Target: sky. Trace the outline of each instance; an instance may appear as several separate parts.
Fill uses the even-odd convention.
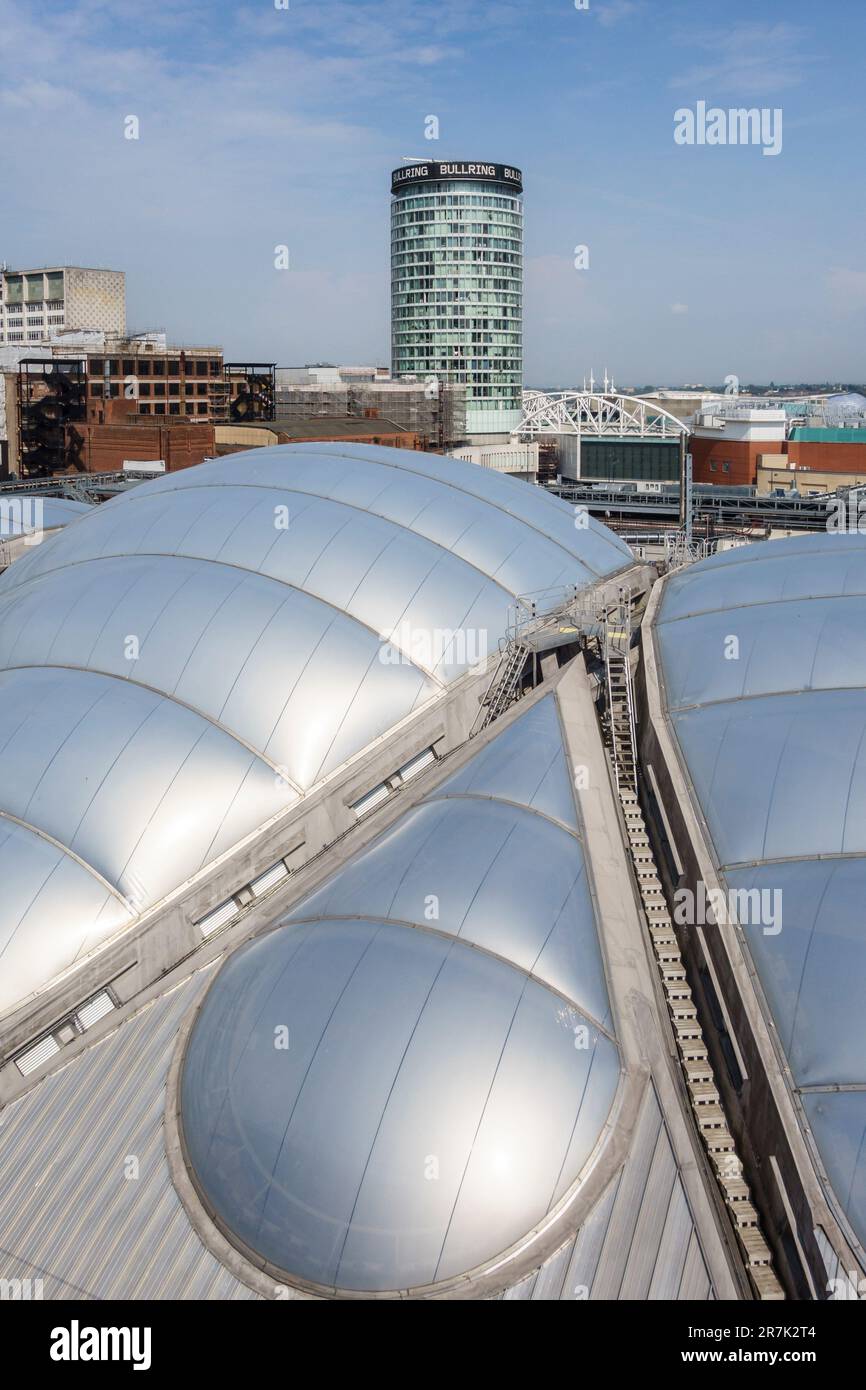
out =
[[[574,0],[100,0],[0,0],[0,259],[12,266],[79,264],[126,270],[128,327],[163,327],[174,342],[222,345],[229,359],[387,364],[389,357],[389,172],[406,157],[507,162],[524,170],[526,222],[525,373],[527,385],[580,386],[588,370],[613,372],[618,385],[741,382],[866,380],[866,265],[864,151],[866,6],[855,0],[591,0],[580,10]],[[676,143],[677,110],[720,107],[782,110],[782,150],[766,156],[760,145]],[[288,247],[288,269],[275,268],[275,247]],[[439,140],[425,138],[430,115],[438,119]],[[588,267],[575,268],[578,246],[588,247]]]

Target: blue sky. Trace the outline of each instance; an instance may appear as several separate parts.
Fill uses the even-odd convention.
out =
[[[273,0],[54,0],[50,5],[0,0],[0,257],[11,264],[78,263],[125,269],[130,327],[164,326],[176,342],[222,343],[230,356],[280,361],[388,361],[389,171],[404,156],[510,161],[524,170],[526,210],[526,375],[528,384],[579,384],[588,368],[614,370],[619,384],[740,380],[866,379],[866,249],[863,176],[866,8],[852,0],[592,0],[583,12],[570,0],[297,0],[277,11]],[[752,146],[678,146],[673,139],[675,110],[703,102],[783,109],[783,151],[773,159]],[[289,246],[291,269],[274,269],[274,246]],[[589,246],[589,270],[573,268],[577,244]],[[139,117],[140,139],[123,138],[127,115]],[[428,115],[439,117],[439,141],[423,138]]]

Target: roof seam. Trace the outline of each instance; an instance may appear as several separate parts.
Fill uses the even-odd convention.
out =
[[[754,701],[798,698],[839,693],[859,692],[866,694],[863,684],[857,685],[817,686],[806,689],[799,689],[767,691],[750,694],[743,693],[722,698],[708,700],[697,703],[668,706],[668,713],[673,715],[729,705]]]
[[[258,484],[250,482],[239,483],[231,482],[219,484],[199,484],[194,487],[165,489],[165,493],[156,494],[157,498],[169,497],[178,492],[196,494],[207,489],[216,489],[222,487],[238,490],[256,488],[263,491],[309,498],[314,502],[328,503],[335,507],[344,507],[358,514],[376,517],[379,521],[394,528],[395,532],[414,537],[420,543],[425,543],[451,556],[459,563],[479,573],[489,582],[494,584],[513,599],[518,597],[518,592],[506,588],[492,576],[464,556],[458,554],[444,544],[397,521],[381,513],[371,511],[365,507],[333,497],[286,486]],[[568,551],[559,543],[551,540],[550,543],[556,545],[566,553],[572,561],[586,570],[590,585],[607,572],[603,571],[598,574],[582,559]],[[62,570],[82,561],[71,561],[53,566],[49,569],[41,569],[35,577]],[[122,558],[130,558],[135,555],[161,552],[134,551],[112,556],[102,553],[92,559]],[[334,538],[332,535],[308,571],[309,575]],[[210,557],[194,556],[184,556],[179,552],[169,552],[180,558],[207,559]],[[10,592],[31,581],[26,575],[19,585],[10,585]],[[147,529],[145,535],[151,531],[161,518],[156,518]],[[133,494],[128,495],[130,502],[143,500]],[[196,523],[195,520],[184,534],[183,540]],[[215,556],[212,562],[229,564],[233,562],[219,561]],[[261,573],[258,569],[253,571],[253,573]],[[197,516],[196,521],[202,519]],[[520,517],[514,520],[521,521]],[[483,499],[477,499],[480,503]],[[154,493],[147,496],[152,497]]]
[[[505,1053],[508,1047],[515,1021],[525,996],[530,977],[524,977],[523,984],[513,1010],[492,1075],[485,1099],[480,1111],[468,1151],[461,1178],[456,1191],[449,1218],[445,1228],[439,1253],[435,1264],[432,1283],[437,1281],[451,1229],[476,1146],[490,1103]]]
[[[223,734],[274,770],[300,796],[304,795],[303,789],[286,776],[284,768],[274,762],[266,753],[250,744],[239,734],[230,729],[213,716],[173,694],[129,676],[122,676],[107,670],[76,666],[68,663],[46,662],[42,664],[26,664],[3,667],[0,673],[33,670],[37,671],[58,670],[115,682],[122,685],[145,691],[172,706],[186,710],[211,728]],[[87,716],[89,709],[82,718]]]
[[[361,922],[402,928],[435,936],[447,943],[460,944],[508,967],[524,977],[525,981],[535,983],[557,998],[561,999],[618,1049],[619,1043],[615,1035],[580,1003],[551,982],[537,975],[509,957],[502,955],[486,946],[456,933],[451,933],[428,922],[421,923],[399,918],[359,913],[323,912],[299,918],[293,915],[277,924],[274,930],[318,923],[356,923]]]
[[[137,551],[133,553],[84,557],[39,574],[23,582],[29,584],[73,568],[105,562],[140,559],[174,559],[192,564],[213,565],[238,572],[270,584],[279,586],[294,594],[299,594],[313,603],[317,603],[346,619],[373,636],[380,645],[389,645],[400,651],[404,650],[397,643],[388,638],[360,618],[320,595],[312,593],[296,585],[272,575],[264,574],[255,569],[228,561],[204,556],[179,554],[175,552]],[[446,684],[433,672],[429,671],[404,652],[407,662],[444,690]],[[5,594],[0,589],[0,605]],[[16,593],[14,588],[9,595]]]
[[[405,473],[446,490],[457,492],[469,497],[482,506],[490,507],[519,524],[524,525],[585,567],[593,578],[597,579],[610,572],[604,569],[598,570],[583,557],[577,556],[551,534],[516,511],[449,480],[438,478],[419,469],[404,468],[401,464],[356,454],[325,454],[330,458],[352,457],[368,465],[393,468],[399,473]],[[309,490],[283,483],[261,483],[246,479],[242,480],[229,480],[192,484],[163,489],[146,494],[146,498],[160,495],[164,492],[198,491],[204,488],[258,488],[264,490],[311,495]],[[313,492],[313,496],[335,504],[349,506],[376,516],[437,545],[441,544],[380,512],[371,512],[368,507],[363,507],[323,493]],[[614,553],[628,563],[629,558],[600,530],[592,533],[597,539],[610,546]],[[128,495],[130,501],[143,500],[139,489]]]
[[[118,887],[105,878],[97,869],[68,846],[47,831],[5,809],[0,809],[0,820],[5,820],[17,825],[57,849],[91,876],[103,887],[123,906],[129,911],[129,905]]]
[[[802,603],[807,604],[834,603],[839,600],[866,598],[866,586],[862,591],[854,591],[843,593],[807,594],[777,597],[725,604],[717,608],[696,609],[666,617],[662,613],[656,620],[655,627],[672,626],[677,623],[692,621],[700,617],[727,616],[739,611],[745,611],[761,608],[773,609],[781,605]]]
[[[335,1284],[339,1282],[340,1270],[357,1208],[376,1145],[396,1086],[410,1048],[420,1025],[430,999],[444,969],[452,954],[454,942],[445,951],[415,1018],[390,1084],[387,1096],[382,1104],[381,1111],[360,1178],[350,1214],[348,1218],[334,1273]]]
[[[485,793],[469,791],[448,791],[435,789],[425,796],[419,805],[450,800],[468,800],[482,802],[495,802],[534,815],[565,832],[581,846],[583,842],[578,830],[539,808],[493,793]]]
[[[258,1238],[265,1216],[274,1178],[296,1110],[325,1036],[339,1006],[373,944],[379,935],[381,928],[373,933],[360,953],[337,996],[322,1029],[317,1043],[311,1055],[302,1080],[299,1086],[287,1120],[282,1139],[275,1156],[271,1176],[271,1180],[259,1216],[254,1239]],[[306,943],[302,943],[299,954]]]
[[[802,863],[810,863],[856,861],[866,858],[866,849],[859,851],[835,851],[787,856],[768,856],[764,858],[742,861],[730,861],[719,866],[721,872],[726,873],[774,865],[783,866],[788,864],[795,865]]]

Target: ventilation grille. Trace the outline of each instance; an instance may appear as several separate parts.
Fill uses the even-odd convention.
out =
[[[28,1047],[15,1058],[15,1063],[22,1075],[28,1076],[61,1051],[63,1047],[74,1041],[118,1006],[108,990],[103,990],[89,999],[74,1012],[66,1016],[46,1035]]]
[[[217,906],[195,923],[204,937],[208,937],[235,921],[241,914],[250,901],[261,898],[303,865],[298,861],[290,866],[285,859],[280,859],[250,882],[239,889],[233,896]],[[296,860],[305,847],[302,841],[288,853],[287,858]]]
[[[398,770],[397,776],[404,782],[410,780],[436,761],[436,756],[432,748],[428,748],[411,759]]]
[[[250,885],[250,889],[255,897],[260,897],[281,881],[289,876],[289,871],[282,859],[271,868],[252,881]]]
[[[203,936],[207,937],[226,925],[239,915],[241,909],[239,904],[232,898],[214,909],[203,918],[199,920],[197,924]]]
[[[436,752],[431,746],[415,755],[381,783],[377,785],[351,806],[358,819],[383,802],[402,785],[418,775],[437,760]]]
[[[386,783],[381,783],[375,787],[352,806],[356,816],[360,818],[389,797],[391,790]]]

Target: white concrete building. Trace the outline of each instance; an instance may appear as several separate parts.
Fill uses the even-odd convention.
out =
[[[480,466],[523,478],[532,482],[536,482],[538,470],[539,446],[537,442],[522,442],[515,440],[508,443],[465,446],[451,451],[451,456]]]
[[[28,345],[44,343],[60,331],[94,329],[123,335],[126,330],[125,294],[125,273],[117,271],[70,266],[27,270],[10,270],[4,266],[0,272],[0,345]]]

